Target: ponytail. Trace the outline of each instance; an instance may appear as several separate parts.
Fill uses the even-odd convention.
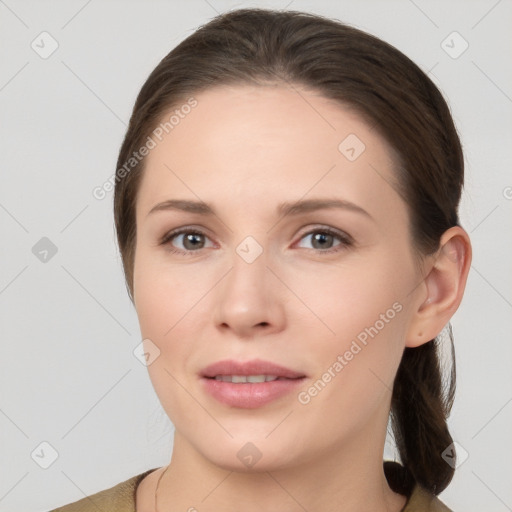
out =
[[[455,363],[452,330],[449,326],[449,337],[451,346],[452,362],[447,389],[444,389],[438,351],[440,344],[439,337],[416,348],[405,348],[394,383],[391,407],[392,428],[402,464],[412,475],[415,481],[435,495],[443,491],[449,484],[453,476],[455,469],[443,459],[442,454],[453,441],[448,429],[447,421],[453,402],[455,390]]]

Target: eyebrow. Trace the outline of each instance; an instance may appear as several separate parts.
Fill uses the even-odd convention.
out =
[[[279,216],[294,215],[310,212],[322,209],[328,209],[337,208],[359,213],[373,220],[372,216],[365,210],[361,207],[347,200],[335,199],[319,199],[300,200],[292,202],[286,202],[282,203],[278,206],[276,211]],[[217,215],[214,208],[209,204],[201,201],[183,200],[172,199],[157,204],[148,212],[148,216],[158,211],[176,210],[203,215],[212,216]]]

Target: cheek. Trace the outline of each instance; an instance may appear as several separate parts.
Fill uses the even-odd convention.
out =
[[[188,371],[192,356],[202,348],[197,345],[198,334],[206,328],[206,324],[211,317],[209,311],[208,292],[215,282],[210,271],[211,284],[194,265],[171,265],[157,261],[155,257],[141,251],[134,270],[135,296],[135,303],[142,339],[149,339],[157,348],[159,355],[147,368],[158,395],[166,399],[173,396],[180,396],[180,388],[177,380],[183,381],[183,374]]]
[[[345,438],[356,434],[382,413],[382,417],[387,416],[394,380],[404,347],[405,309],[392,295],[375,298],[376,293],[364,293],[360,290],[356,293],[346,295],[340,292],[338,297],[339,303],[332,313],[322,318],[336,334],[333,334],[321,325],[317,329],[325,333],[317,338],[314,347],[309,342],[304,348],[304,360],[314,361],[312,377],[305,388],[301,389],[297,398],[302,412],[303,426],[306,430],[322,430],[326,438]]]
[[[185,270],[167,269],[160,265],[155,264],[154,259],[140,254],[134,273],[135,292],[135,303],[142,339],[150,339],[151,343],[145,342],[145,351],[152,350],[159,355],[146,367],[154,389],[167,415],[174,424],[187,416],[194,404],[189,394],[184,390],[185,380],[183,374],[191,355],[197,349],[192,341],[195,326],[193,313],[199,310],[198,303],[204,294],[190,272]]]
[[[370,409],[377,404],[390,389],[403,351],[408,314],[405,302],[407,291],[406,262],[402,264],[383,259],[372,264],[320,268],[313,276],[303,271],[300,280],[296,278],[291,287],[309,308],[309,312],[303,312],[296,320],[303,325],[298,329],[306,340],[317,339],[315,343],[304,341],[303,348],[307,360],[314,361],[315,379],[319,379],[318,394],[324,396],[317,402],[344,404],[343,409],[357,407],[353,410],[363,409],[356,404],[362,399]],[[403,269],[402,274],[397,270],[401,265]]]
[[[194,269],[186,265],[168,267],[165,263],[155,261],[155,257],[146,256],[142,253],[137,261],[134,271],[135,305],[143,337],[162,339],[169,337],[175,325],[179,325],[182,319],[188,316],[208,290],[208,285]]]
[[[366,329],[376,325],[379,331],[396,332],[398,327],[402,325],[404,304],[407,294],[407,282],[406,271],[399,272],[400,265],[404,269],[406,264],[395,263],[391,257],[388,261],[381,257],[379,262],[363,262],[354,261],[337,265],[320,265],[314,270],[290,272],[286,278],[291,288],[304,305],[296,302],[295,310],[301,313],[303,327],[309,326],[322,334],[324,340],[332,339],[335,345],[342,340],[349,341],[362,333],[362,339]]]

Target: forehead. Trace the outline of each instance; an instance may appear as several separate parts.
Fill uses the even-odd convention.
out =
[[[277,85],[238,85],[212,88],[194,96],[197,103],[165,134],[146,158],[145,170],[139,193],[138,210],[148,211],[154,203],[174,197],[200,198],[211,203],[227,204],[238,201],[255,206],[269,203],[298,199],[306,194],[331,195],[339,193],[340,197],[371,205],[377,215],[382,214],[382,210],[391,211],[390,203],[402,202],[391,184],[395,181],[392,152],[384,140],[354,111],[322,96],[320,93],[295,86]],[[162,118],[163,123],[170,118],[167,112]]]

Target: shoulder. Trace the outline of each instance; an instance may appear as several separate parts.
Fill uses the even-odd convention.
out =
[[[389,485],[394,491],[407,497],[406,505],[400,512],[453,512],[436,496],[415,481],[410,471],[400,464],[394,461],[384,461],[384,471]]]
[[[110,512],[135,512],[135,498],[137,487],[142,480],[149,474],[159,468],[154,468],[121,482],[114,486],[74,502],[55,509],[49,512],[96,512],[99,510],[107,510]]]
[[[446,506],[441,500],[419,485],[417,483],[407,501],[406,505],[402,512],[454,512]]]

